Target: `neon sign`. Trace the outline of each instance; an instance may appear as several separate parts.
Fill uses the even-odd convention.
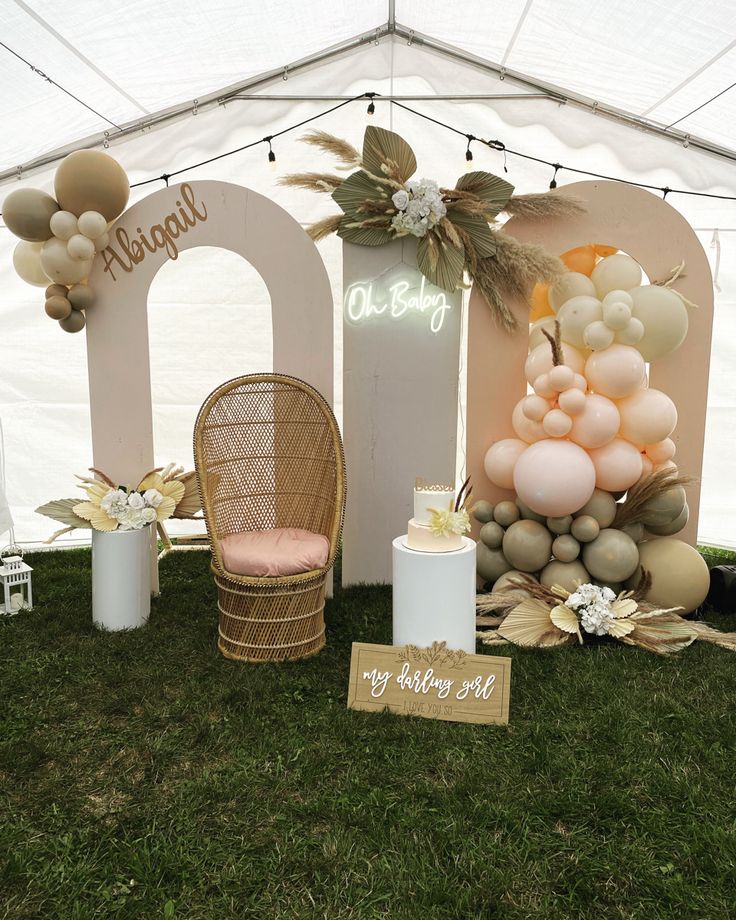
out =
[[[372,281],[354,283],[346,290],[344,299],[345,315],[350,322],[360,324],[382,316],[395,320],[400,320],[409,315],[416,314],[429,317],[429,329],[434,334],[439,333],[443,327],[446,315],[452,309],[453,303],[448,301],[446,292],[429,283],[422,273],[405,270],[399,273],[392,271]]]

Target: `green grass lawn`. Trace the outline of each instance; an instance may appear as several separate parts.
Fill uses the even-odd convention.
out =
[[[0,916],[4,918],[278,918],[467,920],[471,918],[727,918],[736,916],[736,716],[736,656],[703,643],[668,661],[628,647],[606,645],[548,652],[494,649],[513,658],[510,723],[507,727],[463,725],[346,710],[350,641],[391,642],[390,589],[366,586],[345,591],[328,606],[328,647],[313,660],[280,666],[236,664],[217,654],[215,597],[205,553],[177,554],[162,562],[162,590],[147,629],[127,634],[100,634],[91,625],[90,554],[83,550],[32,556],[37,608],[12,618],[0,618],[0,781]],[[711,623],[734,630],[736,618],[713,614]]]

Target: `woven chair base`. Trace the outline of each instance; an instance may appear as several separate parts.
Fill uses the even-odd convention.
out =
[[[325,646],[324,610],[326,574],[322,573],[316,577],[289,585],[282,578],[273,587],[262,585],[248,586],[214,574],[218,592],[219,624],[218,650],[227,658],[247,662],[274,662],[298,660],[312,656]]]

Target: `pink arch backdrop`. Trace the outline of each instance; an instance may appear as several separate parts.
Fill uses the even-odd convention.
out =
[[[707,257],[694,231],[680,213],[663,200],[642,189],[613,182],[585,181],[564,186],[564,191],[582,198],[588,211],[576,219],[533,221],[513,218],[503,228],[521,241],[539,243],[557,255],[587,243],[609,244],[626,252],[638,261],[652,281],[665,279],[683,259],[687,267],[673,287],[699,307],[689,310],[689,333],[678,351],[654,361],[650,369],[650,385],[667,393],[678,408],[678,424],[672,437],[677,447],[676,461],[681,472],[695,478],[687,490],[690,515],[688,525],[677,537],[694,545],[697,535],[713,311],[713,284]],[[510,422],[514,406],[527,391],[523,368],[528,346],[527,305],[511,304],[521,325],[516,335],[508,335],[498,328],[477,289],[470,296],[468,335],[467,443],[467,472],[472,477],[475,497],[498,501],[512,495],[489,482],[483,467],[483,458],[492,441],[515,436]]]

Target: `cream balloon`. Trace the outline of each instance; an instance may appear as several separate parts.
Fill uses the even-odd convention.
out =
[[[613,344],[604,350],[590,355],[586,362],[584,373],[590,387],[594,392],[613,399],[619,399],[630,395],[640,388],[646,376],[646,366],[643,358],[637,349],[627,345]]]
[[[595,469],[589,456],[581,447],[566,440],[546,439],[533,444],[519,457],[514,470],[514,486],[521,501],[535,512],[546,517],[561,517],[574,512],[589,500],[595,487]]]
[[[589,455],[595,470],[595,486],[600,489],[611,492],[618,492],[627,490],[639,480],[642,472],[642,457],[636,446],[628,441],[618,437],[601,447],[590,450]]]
[[[642,445],[650,444],[669,438],[677,423],[677,410],[671,399],[664,392],[651,388],[640,390],[625,398],[618,401],[618,408],[621,420],[620,435],[635,444]]]
[[[49,278],[43,269],[41,258],[41,250],[45,243],[22,240],[15,247],[13,253],[13,265],[18,276],[27,283],[34,286],[45,287],[49,284]]]
[[[513,438],[498,441],[492,445],[486,453],[484,460],[484,469],[490,481],[501,488],[508,489],[513,489],[513,470],[518,459],[529,446],[525,441]]]
[[[600,528],[607,528],[613,523],[618,509],[616,502],[610,493],[600,489],[596,489],[590,499],[576,514],[576,518],[582,516],[592,516],[598,524]]]
[[[513,568],[506,559],[501,549],[491,549],[481,542],[476,545],[476,566],[478,574],[484,581],[494,583],[505,573]]]
[[[524,398],[515,406],[512,415],[512,426],[517,436],[528,444],[532,444],[546,437],[544,430],[541,423],[527,418],[524,414],[523,410]]]
[[[88,211],[100,212],[106,221],[112,221],[123,211],[129,198],[130,188],[127,176],[121,166],[111,157],[99,151],[93,150],[78,150],[68,155],[57,168],[54,181],[56,197],[62,208],[78,216]]]
[[[59,325],[65,332],[74,333],[80,332],[85,326],[86,322],[84,313],[74,310],[71,313],[66,319],[59,320]]]
[[[591,280],[595,288],[598,297],[602,298],[614,290],[629,291],[641,284],[642,272],[640,265],[629,255],[622,253],[618,253],[603,259],[598,263],[591,274]]]
[[[651,362],[657,358],[670,353],[680,346],[686,337],[688,329],[688,312],[682,300],[672,291],[660,285],[649,285],[636,288],[630,292],[633,302],[633,317],[643,323],[644,335],[636,345],[646,361]]]
[[[603,305],[603,320],[606,326],[615,332],[625,329],[629,323],[632,317],[632,307],[623,301],[604,302]]]
[[[110,240],[110,234],[106,232],[94,239],[94,247],[96,252],[100,252],[109,246]]]
[[[67,241],[74,235],[79,233],[78,222],[77,217],[69,211],[58,211],[50,218],[50,227],[54,236],[59,239]]]
[[[95,254],[94,243],[88,238],[81,234],[75,234],[67,241],[67,252],[70,257],[77,261],[85,261],[93,259]]]
[[[596,578],[611,582],[621,582],[630,577],[637,568],[639,561],[639,554],[636,543],[623,531],[615,529],[602,529],[596,539],[584,545],[582,551],[582,561],[589,573]]]
[[[617,342],[627,345],[634,346],[641,341],[644,335],[644,327],[642,321],[632,316],[625,328],[617,332],[615,337]]]
[[[686,543],[671,537],[665,537],[645,541],[639,544],[640,565],[627,583],[627,587],[634,588],[638,585],[642,568],[651,575],[652,583],[644,598],[658,608],[681,607],[683,613],[691,612],[701,605],[707,596],[710,584],[710,575],[707,565],[696,549]]]
[[[585,346],[594,351],[600,351],[605,349],[614,343],[614,332],[603,320],[598,320],[588,324],[584,329],[583,338]]]
[[[596,297],[586,296],[576,296],[564,303],[559,310],[557,316],[560,323],[562,341],[578,348],[587,348],[584,337],[585,329],[592,323],[602,320],[602,305]]]
[[[583,411],[573,417],[569,435],[570,440],[587,449],[601,447],[613,440],[619,430],[620,421],[619,412],[614,402],[604,396],[594,394],[590,394],[584,397],[585,401]]]
[[[44,242],[52,236],[50,225],[50,219],[59,209],[58,203],[49,195],[37,189],[29,188],[15,190],[6,196],[3,202],[2,211],[3,220],[7,228],[16,236],[23,240],[30,242]]]
[[[555,316],[544,316],[531,325],[529,333],[529,349],[530,351],[539,345],[545,344],[549,347],[548,341],[545,337],[542,330],[547,330],[550,334],[554,334]]]
[[[514,569],[524,572],[535,572],[541,570],[550,560],[552,544],[552,536],[544,525],[531,520],[519,520],[508,527],[503,539],[503,553]]]
[[[581,584],[588,583],[590,580],[588,572],[580,561],[563,562],[555,560],[549,563],[542,571],[540,575],[540,583],[550,588],[558,586],[571,593]]]
[[[537,377],[550,371],[553,366],[552,352],[549,343],[545,343],[534,348],[527,357],[525,365],[525,375],[529,384],[533,384]],[[582,374],[585,366],[585,360],[578,350],[570,344],[563,342],[562,347],[563,363],[572,369],[575,374]]]
[[[611,291],[610,291],[601,299],[604,306],[616,303],[623,303],[631,309],[633,306],[633,301],[630,294],[626,290],[616,289]]]
[[[589,277],[577,272],[566,272],[549,288],[548,297],[551,308],[557,313],[564,303],[576,296],[596,296],[595,287]]]
[[[558,438],[563,437],[569,433],[573,423],[573,419],[560,409],[552,409],[547,413],[542,421],[542,426],[546,434],[551,437]]]
[[[43,269],[50,279],[58,283],[69,284],[75,284],[85,279],[91,270],[93,260],[77,261],[69,257],[67,250],[67,244],[61,240],[53,237],[43,244],[40,258]]]
[[[577,388],[572,388],[559,394],[558,402],[561,410],[570,416],[578,416],[584,411],[586,403],[586,396],[584,392]]]
[[[86,211],[80,215],[78,221],[79,233],[91,240],[95,240],[107,232],[107,222],[104,216],[100,213],[96,211]]]

